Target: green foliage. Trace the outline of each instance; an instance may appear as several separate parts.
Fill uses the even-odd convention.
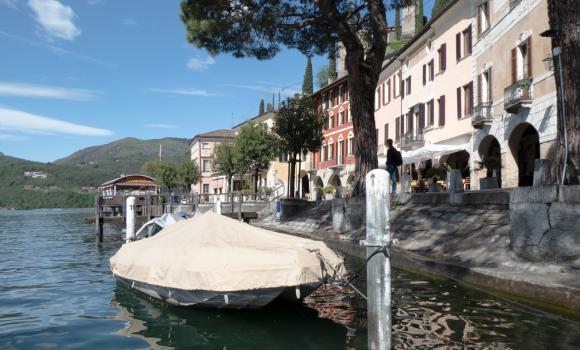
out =
[[[307,60],[307,63],[304,75],[302,90],[302,91],[305,95],[309,95],[313,93],[313,74],[312,61],[310,55]]]
[[[398,5],[395,9],[395,27],[396,39],[399,40],[401,39],[402,32],[401,21],[401,9]]]
[[[148,161],[142,165],[141,169],[141,173],[148,176],[157,177],[159,173],[162,163],[162,162],[156,159],[154,159]]]
[[[231,185],[231,179],[234,175],[238,173],[243,174],[240,163],[238,155],[238,150],[236,144],[229,142],[225,142],[217,145],[214,149],[212,161],[212,165],[213,171],[228,178],[228,181]]]
[[[161,183],[163,185],[170,191],[174,189],[179,183],[178,170],[176,165],[171,163],[162,162],[158,172],[158,179]]]
[[[328,86],[328,68],[326,65],[318,70],[316,79],[317,83],[319,89],[325,87],[327,84]]]
[[[261,115],[265,113],[264,99],[261,99],[259,107],[259,115]]]
[[[199,182],[201,174],[199,169],[196,163],[191,160],[187,159],[181,162],[178,169],[179,181],[184,190],[187,192],[191,191],[191,186]]]
[[[260,127],[256,127],[254,124],[250,123],[243,126],[236,137],[236,144],[238,157],[238,164],[241,174],[250,171],[255,174],[259,173],[262,170],[268,168],[276,150],[274,138],[269,131]]]
[[[425,25],[424,20],[424,1],[422,0],[415,0],[416,9],[415,10],[415,16],[416,14],[415,21],[415,33],[419,33],[424,26]]]
[[[430,16],[434,17],[440,13],[451,1],[452,0],[435,0],[432,11],[432,15]]]
[[[328,185],[323,188],[323,193],[328,194],[334,194],[335,192],[335,188],[333,186],[329,185]]]
[[[322,143],[322,120],[317,116],[315,105],[313,100],[307,97],[297,97],[290,100],[282,106],[276,119],[272,130],[277,139],[280,150],[292,154],[299,154],[307,151],[314,152],[318,150]]]

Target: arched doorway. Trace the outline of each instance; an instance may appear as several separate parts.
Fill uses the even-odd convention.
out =
[[[498,140],[492,135],[488,135],[483,139],[478,148],[478,152],[479,154],[481,167],[484,172],[484,176],[489,178],[494,176],[494,170],[498,183],[498,187],[502,188],[501,187],[502,180],[501,173],[502,164],[501,157],[501,148]]]
[[[442,157],[442,161],[449,167],[452,169],[457,169],[462,171],[462,177],[464,178],[469,176],[469,162],[470,156],[468,152],[463,150],[457,152],[449,154],[449,155]]]
[[[342,196],[342,184],[339,176],[337,175],[332,175],[332,176],[329,181],[329,184],[335,188],[335,197],[337,198],[341,198]]]
[[[302,195],[305,196],[305,195],[310,193],[310,189],[309,178],[307,174],[303,175],[302,178],[301,182],[302,188]]]
[[[324,188],[323,182],[320,176],[317,176],[314,181],[314,188],[315,200],[320,201],[318,200],[322,200],[322,192],[323,186]]]
[[[524,123],[517,126],[512,133],[509,140],[509,145],[511,153],[517,166],[518,174],[518,186],[533,186],[534,161],[540,158],[540,150],[539,135],[536,129],[530,124]]]

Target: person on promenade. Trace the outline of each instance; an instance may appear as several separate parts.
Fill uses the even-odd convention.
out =
[[[387,153],[386,167],[388,172],[389,172],[392,184],[392,193],[396,193],[396,182],[399,176],[398,166],[402,165],[402,158],[401,154],[393,145],[393,140],[388,138],[387,143],[388,148]]]

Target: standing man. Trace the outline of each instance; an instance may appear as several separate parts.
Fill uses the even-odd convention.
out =
[[[388,172],[389,172],[392,184],[392,193],[396,193],[396,182],[399,176],[398,166],[402,165],[402,158],[401,154],[393,145],[393,140],[388,138],[387,143],[388,148],[387,152],[387,156],[386,167]]]

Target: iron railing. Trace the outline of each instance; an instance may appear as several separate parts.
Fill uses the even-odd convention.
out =
[[[422,130],[418,130],[417,133],[410,131],[404,134],[401,140],[401,147],[406,147],[404,148],[415,146],[419,146],[423,144],[424,143],[424,139]]]
[[[491,124],[493,120],[492,113],[492,102],[483,102],[478,105],[474,107],[472,117],[472,126],[475,128],[482,128],[483,126]]]
[[[526,103],[530,103],[532,99],[532,88],[531,90],[532,79],[524,78],[505,88],[504,93],[504,108],[508,113],[516,112],[522,105]]]

